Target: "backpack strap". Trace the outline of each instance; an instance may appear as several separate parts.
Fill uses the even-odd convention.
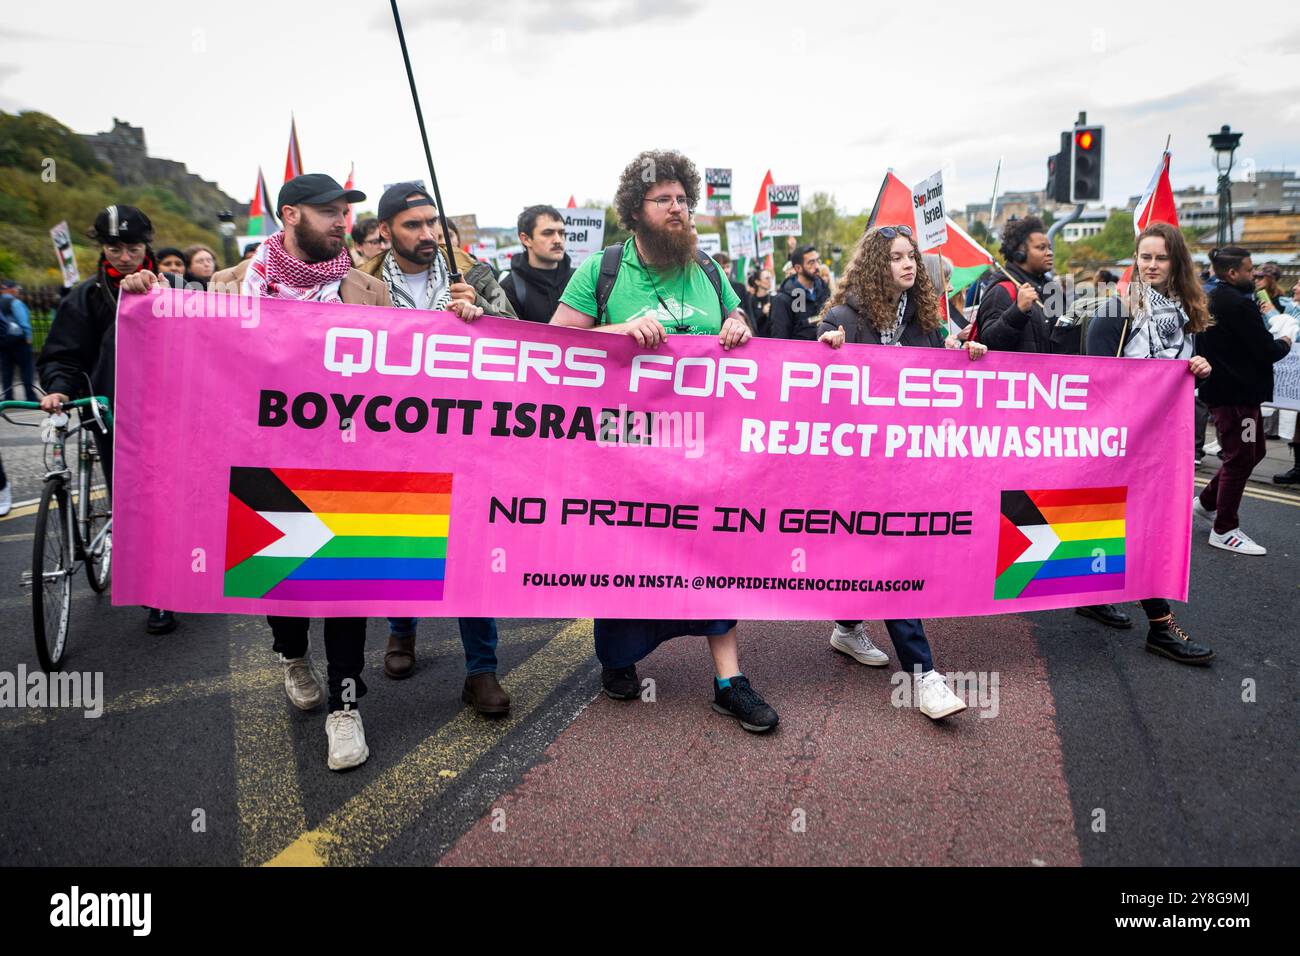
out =
[[[607,321],[606,307],[620,268],[624,247],[621,243],[606,247],[603,251],[595,288],[596,324],[601,325]]]
[[[522,313],[524,309],[527,297],[526,291],[527,283],[523,281],[515,272],[511,272],[510,276],[512,287],[519,305],[520,313],[520,318],[523,318]]]
[[[718,299],[721,315],[721,323],[725,324],[728,317],[723,293],[721,273],[716,263],[708,254],[697,248],[695,252],[696,261],[708,278],[714,289]]]

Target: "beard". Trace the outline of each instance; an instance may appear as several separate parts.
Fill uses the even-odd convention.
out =
[[[683,267],[693,261],[697,243],[695,234],[684,221],[682,227],[678,229],[641,224],[636,233],[637,239],[651,264],[658,266]]]
[[[438,244],[431,241],[427,243],[417,243],[409,247],[405,246],[398,242],[395,233],[392,243],[392,249],[396,255],[410,262],[425,266],[432,264],[438,253]]]
[[[307,257],[309,263],[325,262],[338,256],[343,247],[343,237],[313,230],[304,219],[293,226],[294,238],[298,246]]]

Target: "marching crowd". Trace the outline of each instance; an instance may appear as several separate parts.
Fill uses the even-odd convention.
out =
[[[1208,544],[1243,556],[1266,553],[1240,526],[1239,508],[1246,482],[1265,450],[1261,405],[1272,399],[1273,364],[1289,352],[1300,315],[1300,286],[1282,297],[1276,270],[1255,270],[1248,250],[1228,246],[1211,253],[1211,276],[1200,277],[1178,229],[1154,223],[1136,239],[1133,280],[1123,292],[1092,299],[1082,312],[1053,274],[1046,226],[1034,216],[1012,221],[1001,238],[1006,266],[995,266],[974,286],[979,300],[963,310],[948,284],[949,262],[921,254],[909,224],[874,224],[859,240],[837,278],[810,244],[793,247],[780,285],[769,269],[731,277],[729,257],[699,251],[693,215],[700,199],[700,177],[693,163],[679,152],[654,150],[637,155],[620,176],[613,205],[631,237],[574,267],[566,251],[564,216],[550,205],[531,205],[518,216],[519,252],[504,277],[457,247],[449,264],[434,198],[414,181],[391,186],[379,200],[376,217],[355,223],[350,250],[345,235],[349,205],[367,198],[322,174],[301,175],[284,184],[275,207],[284,229],[246,250],[243,261],[223,271],[207,247],[153,249],[152,224],[141,210],[118,204],[100,212],[89,234],[101,247],[98,272],[64,297],[37,363],[46,412],[77,396],[114,395],[115,308],[120,292],[145,293],[159,283],[262,296],[452,312],[468,323],[485,314],[629,336],[641,347],[654,348],[674,333],[713,336],[722,349],[743,348],[755,335],[806,340],[813,347],[841,348],[845,343],[963,350],[973,362],[992,350],[1075,353],[1183,362],[1215,424],[1224,463],[1191,507],[1210,527]],[[323,685],[308,653],[308,620],[271,615],[268,620],[289,701],[305,710],[327,706],[328,767],[357,767],[369,754],[358,702],[363,695],[365,618],[333,618],[323,621],[327,674]],[[642,693],[636,665],[664,641],[687,634],[705,638],[712,662],[712,707],[757,733],[777,727],[779,715],[751,684],[740,666],[736,620],[595,620],[594,632],[604,692],[627,701]],[[922,620],[889,620],[884,625],[902,667],[914,677],[919,710],[936,721],[966,707],[938,671]],[[467,667],[462,699],[482,715],[508,714],[511,700],[496,678],[497,627],[494,619],[459,619]],[[1148,625],[1146,650],[1181,663],[1206,665],[1215,654],[1176,623],[1167,599],[1141,601]],[[383,670],[389,678],[407,678],[416,666],[416,620],[392,617]],[[873,643],[862,621],[836,621],[830,645],[867,666],[887,666],[891,658]],[[5,332],[30,344],[30,323],[11,282],[0,286]],[[1131,616],[1110,604],[1078,608],[1078,612],[1111,628],[1133,628]],[[147,629],[162,634],[178,626],[174,613],[150,608]],[[111,442],[101,442],[101,456],[111,484]],[[1300,450],[1295,469],[1278,478],[1285,483],[1300,481]],[[4,387],[8,393],[13,369],[6,350]]]

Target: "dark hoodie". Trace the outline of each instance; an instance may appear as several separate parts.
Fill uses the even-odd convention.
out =
[[[567,253],[557,268],[552,270],[537,269],[529,264],[527,251],[512,256],[510,272],[500,283],[518,318],[543,324],[549,323],[558,306],[560,298],[575,270]]]
[[[1027,314],[1019,309],[1015,294],[1009,291],[1005,278],[985,291],[979,305],[977,316],[978,340],[992,350],[1041,353],[1050,353],[1050,331],[1060,313],[1062,300],[1059,283],[1054,279],[1048,281],[1045,276],[1027,273],[1016,264],[1010,262],[1006,267],[1006,272],[1019,282],[1029,282],[1039,294],[1041,300],[1034,304]]]

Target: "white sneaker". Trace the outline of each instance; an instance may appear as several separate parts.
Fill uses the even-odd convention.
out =
[[[7,515],[12,510],[12,489],[11,484],[6,483],[4,487],[0,489],[0,517]]]
[[[864,665],[873,666],[886,666],[889,662],[888,655],[874,646],[871,640],[866,635],[864,623],[859,621],[850,631],[837,624],[830,638],[830,643],[833,648],[852,657]]]
[[[915,681],[915,689],[919,703],[919,708],[927,717],[936,720],[966,709],[966,705],[947,685],[943,676],[935,671],[930,671]]]
[[[351,709],[333,711],[327,718],[326,729],[328,741],[328,767],[332,770],[343,770],[358,766],[367,760],[369,752],[365,739],[363,724],[359,711]]]
[[[1216,512],[1205,509],[1201,503],[1198,495],[1194,495],[1193,499],[1192,512],[1193,516],[1207,520],[1212,522]]]
[[[1211,529],[1208,542],[1211,546],[1239,554],[1250,555],[1267,555],[1266,549],[1256,543],[1238,527],[1238,528],[1222,534],[1218,534]]]
[[[284,667],[284,680],[287,696],[292,704],[302,710],[311,710],[323,703],[325,696],[321,684],[313,668],[309,654],[299,658],[288,658],[279,654],[279,658]]]

